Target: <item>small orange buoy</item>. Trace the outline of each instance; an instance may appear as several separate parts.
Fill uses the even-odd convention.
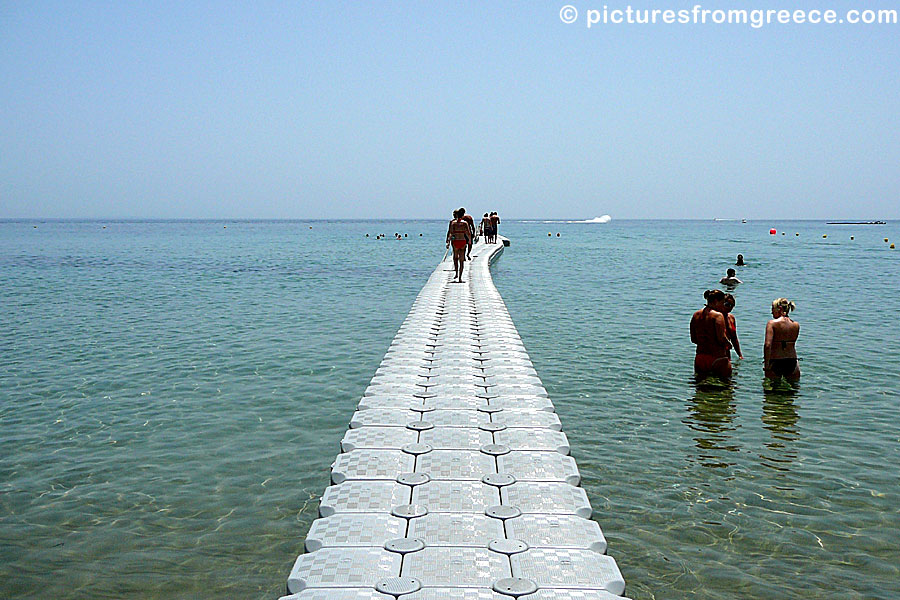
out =
[[[770,235],[775,235],[777,233],[776,229],[773,228],[769,230]]]

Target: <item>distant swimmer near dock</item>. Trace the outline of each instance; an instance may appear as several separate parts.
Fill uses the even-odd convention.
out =
[[[774,380],[783,377],[791,381],[799,380],[801,374],[795,348],[795,344],[799,334],[800,324],[788,316],[795,308],[795,303],[785,298],[776,298],[772,303],[772,319],[768,321],[766,326],[764,348],[764,370],[766,378]]]
[[[726,276],[721,279],[720,283],[725,285],[732,286],[743,283],[740,279],[736,277],[736,272],[734,268],[728,268],[727,271]]]

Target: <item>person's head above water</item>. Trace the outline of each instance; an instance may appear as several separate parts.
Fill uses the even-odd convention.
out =
[[[791,311],[795,310],[796,307],[794,302],[782,297],[783,298],[776,298],[772,303],[772,310],[773,316],[788,316]]]
[[[744,263],[743,255],[738,253],[736,263],[737,266],[741,266],[745,264]]]
[[[725,301],[725,294],[723,291],[716,289],[711,289],[713,290],[708,290],[704,293],[704,297],[707,301],[707,306],[713,307],[714,305],[718,305]]]
[[[733,294],[725,294],[723,302],[723,307],[725,308],[726,312],[730,312],[734,308],[736,303]]]
[[[735,269],[731,268],[730,268],[728,269],[727,270],[727,276],[730,277],[734,277],[736,276],[736,272]]]

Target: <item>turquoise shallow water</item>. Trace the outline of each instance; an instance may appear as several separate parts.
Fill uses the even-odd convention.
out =
[[[277,598],[328,482],[328,470],[353,409],[420,288],[443,253],[443,222],[0,222],[0,597],[111,598]],[[563,421],[593,506],[633,598],[895,598],[900,596],[900,481],[898,477],[900,341],[897,336],[899,250],[890,251],[881,238],[900,240],[899,227],[830,226],[811,222],[613,222],[607,225],[505,222],[502,231],[513,243],[493,268],[494,279]],[[687,320],[739,251],[745,255],[735,312],[745,356],[729,389],[698,389],[694,383]],[[762,386],[761,343],[770,300],[782,294],[797,300],[803,379],[797,390],[766,391]],[[373,240],[375,233],[409,233],[403,242]]]

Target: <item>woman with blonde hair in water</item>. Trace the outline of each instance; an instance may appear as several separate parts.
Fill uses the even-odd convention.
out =
[[[789,313],[795,309],[795,303],[785,298],[776,298],[772,303],[772,319],[768,321],[766,327],[764,347],[764,370],[766,378],[774,380],[783,377],[791,381],[799,380],[801,374],[795,348],[795,344],[799,334],[800,324],[789,317]]]

